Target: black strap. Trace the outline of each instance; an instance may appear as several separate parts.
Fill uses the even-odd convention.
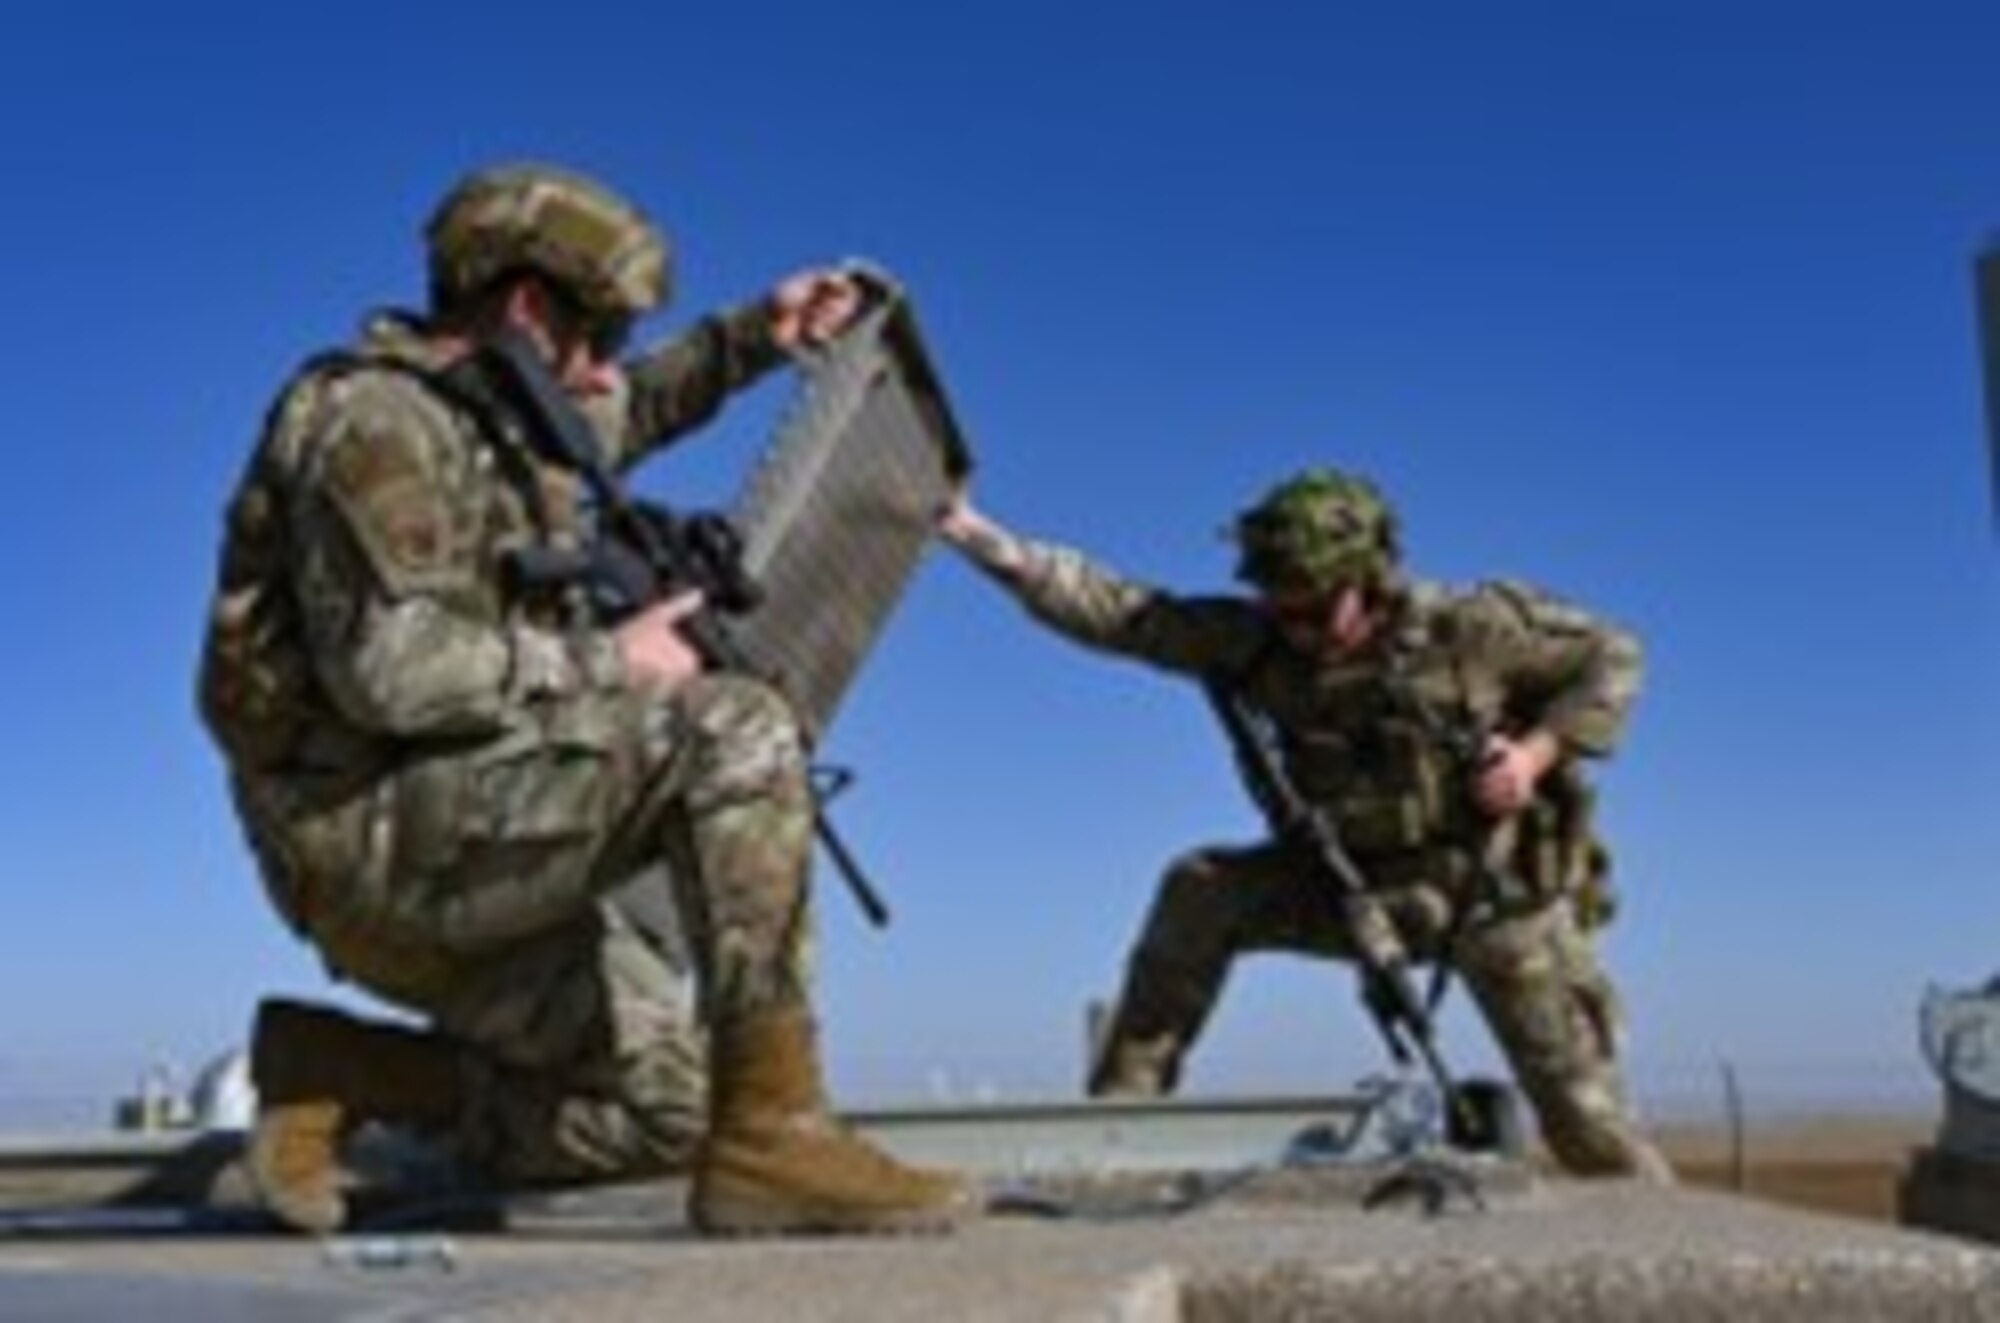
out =
[[[529,446],[545,459],[582,477],[601,510],[623,516],[631,506],[630,497],[603,457],[592,425],[561,387],[526,334],[510,326],[489,337],[467,361],[468,375],[479,382],[490,400],[517,419]]]

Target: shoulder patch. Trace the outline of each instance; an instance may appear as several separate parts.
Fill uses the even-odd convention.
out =
[[[462,558],[458,530],[474,524],[468,512],[457,508],[465,499],[456,469],[464,447],[450,433],[449,421],[402,382],[356,382],[340,403],[322,456],[321,479],[325,492],[393,596],[443,587],[471,568],[457,564]]]

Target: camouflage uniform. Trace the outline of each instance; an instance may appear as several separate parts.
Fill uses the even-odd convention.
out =
[[[1352,657],[1318,660],[1283,644],[1267,612],[1241,597],[1185,598],[1123,580],[1071,549],[1017,541],[1015,570],[1000,576],[1037,619],[1084,645],[1194,677],[1222,677],[1275,722],[1287,771],[1303,794],[1327,808],[1416,958],[1450,957],[1478,1003],[1537,1112],[1548,1144],[1565,1167],[1580,1173],[1664,1173],[1664,1165],[1633,1129],[1616,1067],[1620,1014],[1616,994],[1594,956],[1585,928],[1605,913],[1605,854],[1588,827],[1588,790],[1567,759],[1547,776],[1536,801],[1497,832],[1464,793],[1468,770],[1447,757],[1421,710],[1485,731],[1547,730],[1574,756],[1609,752],[1638,688],[1641,658],[1633,638],[1524,585],[1494,582],[1465,592],[1398,580],[1389,596],[1388,635],[1381,646]],[[1306,864],[1283,842],[1199,849],[1172,864],[1130,958],[1124,992],[1092,1091],[1170,1090],[1239,953],[1280,950],[1349,957],[1331,892],[1309,885]]]
[[[570,1181],[689,1167],[691,1222],[716,1234],[946,1229],[973,1210],[973,1190],[955,1176],[900,1165],[835,1122],[826,1098],[808,987],[806,885],[815,811],[797,716],[774,688],[705,669],[658,637],[629,664],[625,636],[575,575],[532,568],[583,564],[602,551],[580,489],[614,505],[611,477],[706,418],[795,346],[836,334],[855,293],[837,272],[800,272],[757,306],[704,320],[683,337],[612,368],[631,323],[665,301],[671,259],[665,240],[635,207],[593,179],[527,162],[473,172],[448,194],[428,225],[434,322],[378,317],[354,349],[314,361],[282,393],[235,497],[202,660],[202,716],[228,758],[235,801],[274,904],[338,973],[434,1020],[439,1030],[416,1032],[278,998],[261,1003],[250,1056],[260,1104],[245,1166],[267,1209],[295,1229],[324,1234],[347,1222],[340,1144],[365,1120],[452,1130],[474,1163],[509,1181]],[[671,948],[646,917],[666,910],[693,957],[704,1034],[695,1030]],[[672,629],[665,604],[630,624]]]
[[[576,475],[550,465],[437,386],[435,352],[411,318],[377,317],[352,351],[309,365],[283,393],[233,506],[211,650],[263,648],[261,664],[230,673],[273,676],[292,719],[261,748],[232,749],[232,790],[274,904],[336,971],[470,1043],[461,1131],[475,1160],[513,1179],[569,1179],[661,1169],[684,1160],[704,1120],[703,1049],[672,948],[631,921],[606,893],[666,858],[686,886],[680,910],[701,927],[691,945],[716,963],[710,998],[737,1010],[800,995],[796,977],[776,987],[759,953],[782,948],[796,967],[805,934],[803,880],[811,823],[798,728],[781,698],[748,679],[705,675],[664,699],[624,684],[614,640],[563,601],[518,593],[502,573],[508,551],[537,541],[571,546],[584,534]],[[630,364],[630,394],[594,411],[607,456],[621,469],[698,423],[780,360],[757,307],[711,319]],[[288,567],[294,620],[230,632],[231,620],[275,605],[243,602],[272,555]],[[751,881],[724,894],[708,888],[718,875]]]

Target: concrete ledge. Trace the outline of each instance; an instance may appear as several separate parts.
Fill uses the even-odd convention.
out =
[[[634,1283],[528,1301],[495,1317],[621,1319],[647,1317],[647,1302],[672,1301],[676,1320],[732,1321],[773,1317],[886,1321],[1108,1320],[1117,1323],[1238,1323],[1314,1319],[1533,1323],[1593,1320],[1843,1323],[1915,1320],[2000,1323],[2000,1254],[1951,1240],[1785,1210],[1721,1195],[1620,1185],[1543,1184],[1495,1200],[1488,1211],[1424,1218],[1412,1213],[1362,1213],[1336,1188],[1317,1208],[1302,1200],[1300,1177],[1287,1172],[1282,1199],[1252,1189],[1190,1217],[1143,1221],[991,1221],[950,1240],[918,1242],[685,1243],[656,1249]]]
[[[1180,1323],[1268,1323],[1272,1320],[1336,1318],[1346,1323],[1470,1323],[1474,1321],[1666,1323],[1743,1323],[1833,1323],[1837,1320],[2000,1320],[2000,1266],[1914,1254],[1827,1255],[1775,1263],[1758,1259],[1595,1254],[1556,1263],[1440,1259],[1420,1264],[1333,1267],[1290,1262],[1254,1272],[1222,1272],[1180,1283],[1174,1312],[1162,1316]]]
[[[996,1217],[949,1238],[714,1241],[632,1214],[589,1225],[558,1216],[539,1234],[456,1236],[447,1269],[432,1255],[337,1256],[306,1240],[283,1237],[40,1238],[0,1245],[0,1311],[11,1321],[113,1316],[155,1280],[211,1317],[284,1318],[290,1323],[413,1316],[615,1323],[671,1316],[678,1323],[740,1323],[774,1318],[904,1323],[1096,1320],[1112,1323],[1211,1323],[1322,1318],[1483,1323],[1595,1320],[1841,1323],[1878,1320],[2000,1323],[2000,1253],[1965,1241],[1786,1210],[1714,1193],[1619,1184],[1524,1183],[1495,1193],[1487,1211],[1426,1218],[1409,1209],[1366,1214],[1354,1205],[1352,1181],[1289,1171],[1246,1184],[1190,1216],[1054,1220]],[[278,1295],[290,1303],[281,1314],[266,1312]]]

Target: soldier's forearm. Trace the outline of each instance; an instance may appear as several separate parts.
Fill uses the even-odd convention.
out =
[[[1032,557],[1030,543],[1002,526],[981,516],[962,515],[948,518],[941,531],[946,541],[978,568],[1010,589],[1019,589],[1029,577]]]
[[[1234,651],[1235,631],[1191,608],[1180,599],[1148,585],[1126,579],[1071,548],[1029,542],[1024,548],[1025,559],[1017,594],[1034,618],[1071,640],[1091,649],[1186,674],[1205,674]]]
[[[1076,549],[1022,537],[967,508],[954,508],[943,515],[939,532],[977,567],[1007,589],[1037,621],[1079,645],[1193,676],[1234,669],[1261,644],[1262,634],[1246,620],[1236,603],[1184,599],[1145,584],[1126,579]]]
[[[651,349],[628,365],[631,389],[626,436],[620,439],[619,462],[625,466],[678,438],[715,415],[730,395],[756,381],[785,361],[771,331],[769,306],[759,301],[707,316],[677,337]]]

